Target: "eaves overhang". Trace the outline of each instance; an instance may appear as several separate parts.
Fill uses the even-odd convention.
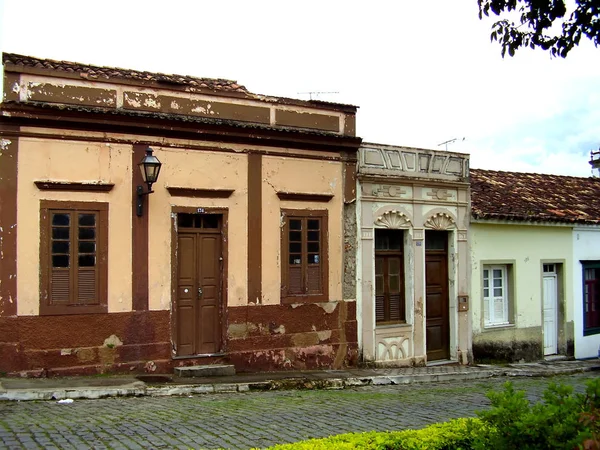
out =
[[[277,127],[219,119],[152,112],[119,110],[71,105],[36,103],[5,102],[0,105],[0,121],[13,123],[17,125],[56,128],[70,128],[84,130],[137,134],[155,136],[233,143],[237,143],[338,152],[342,151],[356,153],[362,141],[359,137],[341,135],[332,133],[293,128]]]

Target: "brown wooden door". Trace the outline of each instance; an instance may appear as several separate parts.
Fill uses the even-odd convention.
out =
[[[217,353],[221,351],[221,237],[219,229],[188,229],[180,227],[178,231],[177,266],[177,283],[176,330],[177,355],[182,356]]]
[[[425,257],[426,273],[426,348],[428,361],[444,359],[449,359],[449,309],[448,286],[448,267],[447,232],[437,231],[426,231],[426,253]]]

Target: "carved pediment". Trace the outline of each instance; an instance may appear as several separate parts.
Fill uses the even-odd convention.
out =
[[[401,212],[396,210],[392,210],[387,212],[380,216],[375,220],[375,225],[378,226],[393,229],[411,227],[411,222],[407,215]]]
[[[441,212],[432,215],[427,219],[425,223],[425,227],[436,230],[446,230],[455,227],[455,222],[451,215]]]

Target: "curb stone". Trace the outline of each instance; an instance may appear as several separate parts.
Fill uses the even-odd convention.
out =
[[[98,386],[82,384],[79,379],[79,387],[70,386],[63,379],[60,387],[50,385],[56,381],[44,379],[29,381],[29,386],[25,388],[21,387],[9,388],[10,383],[23,387],[23,382],[6,381],[5,386],[0,379],[0,400],[14,400],[18,401],[33,400],[96,399],[108,397],[137,396],[179,396],[199,394],[228,393],[240,393],[279,390],[314,390],[318,389],[339,390],[356,387],[369,386],[402,385],[417,383],[441,382],[471,380],[495,377],[543,377],[573,374],[600,370],[600,363],[596,360],[590,361],[576,361],[571,364],[516,364],[508,367],[480,366],[468,368],[428,368],[420,373],[416,371],[405,373],[395,370],[372,374],[356,375],[364,371],[346,371],[347,377],[323,378],[310,374],[278,379],[271,379],[243,382],[212,383],[200,384],[191,383],[175,385],[150,385],[138,380],[127,379],[121,384]]]

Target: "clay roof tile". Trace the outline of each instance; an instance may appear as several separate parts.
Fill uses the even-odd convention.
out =
[[[96,78],[101,77],[105,79],[123,79],[136,80],[146,82],[162,82],[180,85],[200,86],[208,89],[242,93],[247,94],[249,93],[246,88],[235,81],[222,79],[202,78],[188,76],[146,72],[133,70],[128,70],[110,67],[105,67],[86,65],[72,62],[44,59],[9,53],[3,53],[3,60],[4,64],[12,64],[18,66],[38,68],[44,68],[60,72],[73,73],[78,73],[84,78],[92,75]]]
[[[600,179],[528,173],[505,172],[475,169],[470,169],[472,216],[477,219],[493,219],[523,221],[548,221],[576,223],[600,224]]]

